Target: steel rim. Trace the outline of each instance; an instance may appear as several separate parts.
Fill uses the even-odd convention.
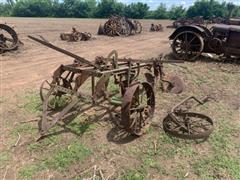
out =
[[[176,58],[183,60],[194,60],[201,55],[202,52],[204,48],[204,42],[202,37],[198,34],[194,32],[190,31],[185,31],[183,32],[178,34],[174,39],[172,45],[172,49],[174,54]]]

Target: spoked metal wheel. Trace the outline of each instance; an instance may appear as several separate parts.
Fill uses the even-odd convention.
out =
[[[114,36],[121,35],[121,23],[116,20],[109,20],[105,23],[104,28],[104,29],[107,35],[110,36]]]
[[[123,98],[123,101],[121,111],[121,123],[127,132],[128,132],[135,135],[140,136],[145,133],[147,128],[149,125],[154,113],[155,103],[155,97],[154,92],[152,87],[149,83],[145,82],[143,83],[138,83],[128,88],[127,89]]]
[[[194,60],[199,56],[200,56],[204,48],[204,41],[201,35],[192,31],[185,31],[178,34],[173,41],[172,45],[172,49],[174,54],[176,58],[183,60]]]
[[[69,100],[70,96],[67,92],[63,91],[61,91],[61,89],[54,87],[57,86],[62,87],[71,91],[73,88],[72,81],[69,77],[71,73],[67,73],[67,71],[65,76],[65,73],[63,77],[61,77],[57,78],[56,82],[48,80],[43,81],[43,82],[40,87],[40,97],[43,103],[47,98],[48,100],[47,106],[51,109],[56,109],[61,108],[66,105],[66,104]],[[50,93],[48,92],[51,91]]]
[[[186,112],[184,113],[172,113],[167,116],[163,121],[163,127],[165,131],[166,132],[172,135],[180,138],[189,139],[206,139],[210,135],[213,130],[213,122],[211,118],[202,114],[190,112]]]
[[[0,51],[5,52],[3,51],[8,51],[16,49],[18,45],[18,37],[16,33],[12,28],[7,25],[3,24],[0,24]]]

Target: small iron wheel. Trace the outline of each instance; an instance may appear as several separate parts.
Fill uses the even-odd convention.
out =
[[[205,139],[209,137],[213,130],[213,122],[211,118],[205,115],[197,113],[190,112],[186,112],[182,113],[183,112],[180,113],[168,114],[163,121],[163,125],[164,131],[168,133],[173,136],[185,139]],[[177,117],[178,122],[174,121],[176,120],[173,116]]]
[[[121,110],[121,123],[127,132],[128,132],[135,135],[140,136],[145,133],[150,124],[150,122],[153,117],[155,106],[155,97],[154,92],[152,87],[149,83],[145,82],[141,83],[138,83],[132,86],[128,87],[124,95]]]
[[[201,35],[192,31],[186,31],[179,33],[174,39],[172,45],[172,49],[174,54],[177,59],[184,60],[188,60],[192,61],[196,59],[196,58],[200,56],[204,48],[204,41]]]
[[[13,28],[12,28],[9,26],[5,24],[0,24],[0,51],[7,51],[14,50],[18,47],[18,43],[19,43],[18,37],[16,33]]]

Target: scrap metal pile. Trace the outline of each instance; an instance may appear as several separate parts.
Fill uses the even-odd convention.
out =
[[[53,74],[53,78],[51,82],[47,81],[47,80],[42,83],[40,93],[41,98],[43,101],[43,112],[41,121],[39,122],[40,136],[42,137],[46,135],[52,127],[66,117],[73,107],[79,103],[87,100],[95,104],[96,104],[103,99],[120,109],[116,112],[119,123],[126,132],[139,136],[143,134],[146,130],[153,117],[155,109],[155,94],[154,87],[158,81],[161,87],[161,88],[171,92],[181,93],[182,89],[184,86],[182,81],[174,76],[171,78],[165,78],[166,76],[163,71],[163,63],[175,63],[180,61],[165,61],[161,56],[147,60],[129,59],[124,58],[120,60],[116,51],[112,51],[107,58],[101,57],[96,57],[95,63],[89,61],[70,52],[55,46],[44,40],[43,40],[30,36],[28,37],[38,42],[57,51],[74,58],[74,63],[66,65],[62,65],[57,68]],[[52,113],[59,106],[55,104],[63,99],[67,100],[61,110],[55,117]],[[90,80],[91,84],[91,95],[83,92],[82,86],[89,81],[86,80]],[[117,93],[108,88],[108,87],[111,78],[119,88]],[[138,77],[142,68],[145,68],[146,81],[140,81]]]
[[[86,32],[80,32],[76,30],[77,29],[73,27],[72,30],[72,32],[66,33],[61,33],[60,36],[61,40],[66,41],[75,41],[73,42],[80,41],[85,41],[89,40],[92,36],[90,33]]]
[[[162,32],[163,30],[163,26],[161,24],[155,25],[156,24],[151,24],[150,31],[151,32]]]
[[[213,53],[224,57],[231,58],[235,58],[240,59],[240,26],[218,24],[213,26],[210,30],[203,26],[197,25],[193,25],[183,26],[177,29],[173,33],[169,38],[172,42],[172,47],[173,53],[177,59],[186,60],[194,60],[203,53]]]
[[[142,31],[142,26],[140,22],[136,20],[131,19],[124,17],[116,15],[112,15],[109,19],[103,26],[101,25],[99,26],[98,33],[99,35],[116,36],[127,36],[136,34],[140,34]]]
[[[9,26],[5,24],[0,24],[0,54],[8,51],[16,50],[18,47],[20,43],[19,38],[18,40],[18,36],[14,29]]]

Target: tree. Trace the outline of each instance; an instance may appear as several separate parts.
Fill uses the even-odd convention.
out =
[[[124,8],[124,4],[120,3],[115,0],[102,0],[97,4],[97,8],[95,13],[95,17],[102,18],[108,18],[110,15],[115,14],[121,14],[119,15],[123,14]]]
[[[12,7],[11,5],[3,3],[0,3],[0,16],[10,16],[11,15]]]
[[[26,17],[44,17],[51,16],[52,6],[52,1],[50,0],[18,0],[14,5],[12,10],[12,14],[13,16]]]
[[[168,14],[169,14],[169,18],[175,20],[179,18],[181,18],[185,16],[186,14],[186,12],[184,8],[182,7],[184,6],[172,6]]]
[[[193,6],[190,6],[188,10],[187,11],[187,17],[203,16],[205,20],[215,16],[223,17],[224,15],[224,8],[218,1],[214,0],[199,0],[195,2]]]
[[[125,7],[124,13],[126,17],[134,18],[139,19],[141,19],[145,17],[146,16],[149,9],[149,6],[146,4],[138,2],[139,3],[132,3],[129,5]]]
[[[153,14],[154,18],[159,19],[167,19],[168,18],[168,14],[167,9],[165,4],[161,3],[157,9],[155,10]]]

